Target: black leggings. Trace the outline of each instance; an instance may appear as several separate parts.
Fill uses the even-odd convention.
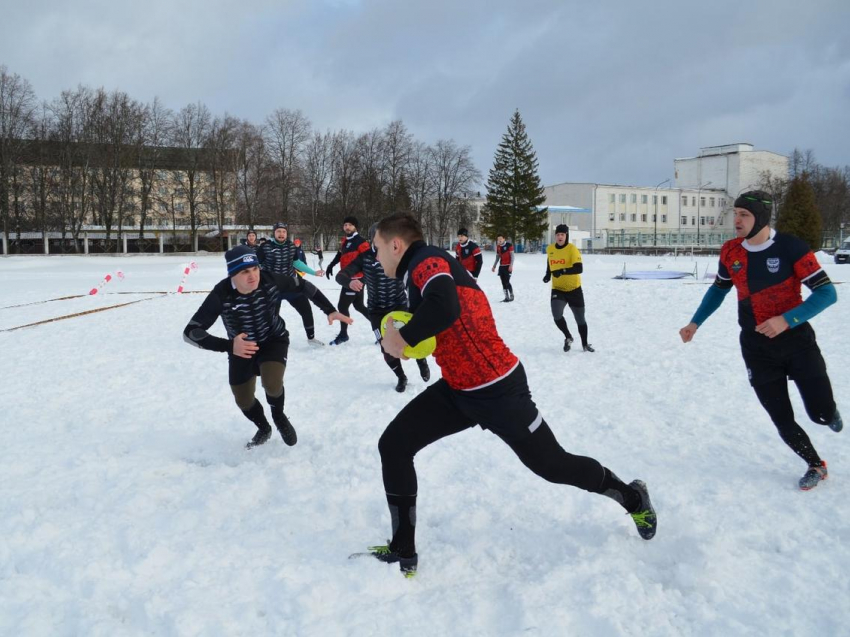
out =
[[[602,493],[606,471],[600,463],[592,458],[570,454],[560,446],[546,422],[538,420],[539,425],[531,431],[535,414],[540,418],[528,392],[521,366],[508,377],[486,389],[488,396],[481,401],[469,395],[477,393],[452,390],[443,379],[431,385],[408,404],[388,426],[378,442],[385,490],[388,495],[415,496],[418,488],[413,459],[417,452],[440,439],[472,427],[477,423],[491,430],[511,448],[523,464],[536,474],[550,482],[570,485],[595,493]],[[522,423],[505,421],[505,414],[524,418]]]
[[[370,318],[366,307],[363,301],[364,297],[363,290],[356,292],[347,288],[342,288],[340,294],[338,305],[338,311],[344,315],[350,317],[349,308],[353,305],[355,309],[368,319]],[[340,321],[340,334],[347,334],[348,325]]]
[[[793,409],[789,396],[787,379],[781,378],[754,387],[757,397],[771,418],[782,440],[799,456],[811,466],[819,465],[821,461],[808,436],[795,420]],[[828,424],[833,420],[836,408],[829,378],[821,377],[800,379],[795,381],[802,398],[807,414],[812,421],[821,424]]]
[[[510,283],[511,273],[508,269],[508,266],[499,266],[498,270],[498,274],[500,278],[503,289],[512,292],[512,286]]]
[[[315,335],[314,320],[309,300],[305,295],[300,294],[292,298],[286,298],[290,305],[298,312],[301,317],[304,328],[308,339],[312,339]]]
[[[391,309],[375,311],[369,313],[370,323],[376,338],[379,343],[382,339],[380,328],[380,324],[383,317],[391,311],[407,311],[406,307],[402,306]],[[397,377],[405,376],[399,359],[390,355],[381,349],[385,362]]]

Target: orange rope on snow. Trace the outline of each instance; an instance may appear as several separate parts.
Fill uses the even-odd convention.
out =
[[[166,293],[159,294],[161,295],[105,307],[85,311],[61,316],[32,323],[11,328],[0,330],[0,332],[9,332],[21,329],[59,321],[72,318],[91,314],[122,307],[142,302],[165,297]]]

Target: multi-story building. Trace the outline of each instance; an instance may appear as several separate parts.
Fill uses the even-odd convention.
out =
[[[703,148],[697,157],[675,160],[675,183],[665,188],[672,180],[666,180],[655,186],[633,186],[593,183],[561,183],[545,188],[546,204],[552,207],[573,206],[590,210],[589,229],[576,224],[578,230],[587,229],[590,235],[584,247],[603,248],[669,246],[717,247],[733,235],[732,204],[739,193],[758,187],[765,175],[787,176],[788,157],[765,151],[754,151],[751,144],[735,144],[723,146]]]

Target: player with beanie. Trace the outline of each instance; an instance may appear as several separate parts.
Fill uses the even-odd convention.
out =
[[[701,324],[718,308],[731,288],[737,288],[741,349],[751,386],[776,427],[781,438],[807,465],[807,470],[798,483],[800,490],[810,490],[827,477],[827,464],[820,457],[806,433],[795,420],[788,389],[788,378],[796,383],[810,420],[838,432],[842,430],[843,423],[835,402],[825,363],[809,320],[837,301],[836,289],[806,243],[796,237],[778,232],[769,226],[773,199],[764,191],[747,191],[734,201],[734,224],[737,237],[722,245],[717,276],[689,324],[679,331],[683,342],[690,342]],[[804,283],[812,293],[803,302],[800,289]]]
[[[340,264],[340,268],[345,268],[361,254],[371,249],[368,241],[358,234],[359,223],[355,216],[346,216],[343,221],[343,229],[345,236],[341,241],[339,250],[325,272],[326,277],[330,279],[335,265]],[[353,305],[364,317],[369,318],[369,314],[365,305],[363,289],[356,291],[347,287],[342,287],[338,303],[339,311],[346,316],[350,315],[349,308]],[[339,345],[348,341],[347,328],[347,323],[340,322],[340,333],[331,341],[329,345]],[[356,280],[363,278],[363,273],[361,272],[351,277]]]
[[[455,255],[457,259],[472,276],[477,280],[483,265],[483,256],[479,246],[474,242],[469,239],[469,234],[467,228],[460,228],[457,234],[458,242],[455,247]]]
[[[225,254],[228,277],[217,283],[184,329],[184,340],[201,349],[228,353],[230,387],[237,405],[258,430],[246,447],[250,448],[265,443],[271,435],[271,427],[266,418],[261,404],[255,397],[256,376],[260,377],[273,420],[285,443],[291,446],[297,442],[296,432],[283,410],[285,397],[283,381],[289,345],[289,334],[278,310],[284,294],[303,293],[328,316],[328,321],[351,322],[350,318],[342,316],[315,286],[307,286],[301,278],[260,270],[258,256],[251,247],[241,245],[228,250]],[[220,316],[228,338],[213,336],[208,331]]]
[[[565,307],[569,305],[577,324],[584,352],[592,352],[596,351],[588,342],[588,331],[585,315],[585,305],[580,276],[583,271],[581,254],[577,247],[569,242],[569,227],[565,224],[558,224],[555,230],[555,242],[547,247],[547,266],[543,282],[548,283],[551,279],[552,285],[550,305],[554,321],[565,337],[563,348],[565,352],[570,351],[573,339],[563,315]]]

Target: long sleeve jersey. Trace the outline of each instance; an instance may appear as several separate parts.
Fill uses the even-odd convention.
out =
[[[361,253],[347,266],[336,275],[335,279],[342,287],[347,287],[353,279],[362,273],[368,293],[367,298],[367,305],[369,310],[374,312],[391,310],[398,307],[407,306],[407,297],[404,282],[399,279],[392,279],[387,277],[381,265],[377,260],[374,249],[370,249]]]
[[[370,246],[369,242],[354,231],[351,236],[347,236],[341,240],[340,247],[334,258],[328,268],[330,271],[338,262],[343,269],[348,266],[358,255],[369,250]],[[352,278],[362,278],[362,273]]]
[[[275,240],[269,241],[261,246],[257,251],[258,258],[260,262],[262,270],[267,272],[295,276],[296,272],[294,264],[298,248],[288,239],[284,242],[280,243]]]
[[[335,311],[334,305],[313,285],[297,277],[261,271],[259,284],[256,290],[249,294],[240,294],[230,278],[223,279],[215,286],[186,326],[183,333],[185,341],[199,348],[215,351],[232,353],[232,341],[238,335],[245,332],[247,340],[259,343],[288,335],[285,323],[278,313],[283,295],[289,293],[303,293],[327,315]],[[208,331],[220,316],[228,337],[222,338],[211,335]]]
[[[468,271],[477,279],[483,266],[483,256],[479,247],[475,242],[469,240],[462,244],[458,242],[455,247],[456,258],[464,267]]]
[[[413,317],[399,332],[407,343],[416,344],[429,337],[436,336],[437,346],[434,355],[443,377],[451,388],[458,390],[474,390],[496,382],[514,370],[519,362],[498,334],[491,308],[484,293],[466,270],[443,250],[428,246],[421,240],[410,245],[398,265],[396,275],[404,280]]]

